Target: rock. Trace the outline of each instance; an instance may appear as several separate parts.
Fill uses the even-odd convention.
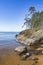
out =
[[[25,42],[24,40],[25,43],[23,44],[28,45],[32,45],[37,44],[35,45],[40,44],[42,44],[43,46],[43,29],[41,30],[40,30],[36,32],[34,32],[34,33],[31,37],[26,39],[24,37]],[[22,39],[22,38],[21,37],[21,39]]]
[[[22,34],[21,36],[20,33],[17,37],[18,42],[20,42],[28,46],[37,45],[35,46],[43,45],[43,29],[42,29],[40,30],[39,30],[35,32],[28,38]],[[24,34],[25,34],[25,33],[24,32]],[[28,33],[28,35],[29,35],[29,34]]]
[[[41,44],[43,45],[43,40],[41,40]]]
[[[40,53],[40,51],[34,51],[33,54],[35,55],[39,55]]]
[[[26,55],[22,55],[21,59],[24,60],[26,60]]]
[[[36,49],[39,53],[39,54],[43,54],[43,48],[40,48]]]
[[[15,48],[15,51],[19,54],[26,53],[27,52],[27,48],[24,46],[19,46]]]
[[[26,55],[28,57],[32,56],[31,55],[31,54],[27,52]]]
[[[41,46],[42,49],[43,47],[43,45],[39,45]]]
[[[34,40],[34,41],[30,43],[37,44],[35,43],[43,44],[43,29],[41,30],[40,30],[34,33],[35,34],[30,37]]]
[[[33,42],[34,43],[35,40],[30,38],[29,40],[28,38],[28,44],[26,39],[26,45],[30,46]]]
[[[37,59],[35,62],[36,63],[38,63]]]
[[[39,49],[39,51],[43,50],[43,48],[37,48],[36,50],[38,51]]]
[[[30,53],[27,52],[27,53],[21,56],[22,60],[26,60],[29,56],[30,58]]]
[[[37,58],[32,58],[32,60],[37,61],[35,60],[40,60]]]
[[[43,50],[42,53],[43,55]]]

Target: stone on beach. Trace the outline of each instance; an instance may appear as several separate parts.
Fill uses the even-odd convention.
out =
[[[36,60],[40,60],[37,58],[33,58],[31,59],[35,61]]]
[[[27,50],[26,46],[19,46],[15,48],[15,51],[19,54],[26,53],[27,51]]]
[[[30,55],[31,54],[27,52],[26,54],[22,55],[21,59],[22,57],[22,60],[26,60]]]
[[[35,50],[40,51],[41,54],[43,54],[43,48],[39,48]]]
[[[26,51],[28,50],[26,46],[19,46],[15,48],[15,52],[16,51],[19,56],[20,54],[21,59],[24,60],[26,60],[29,56],[30,58],[31,53],[30,55],[30,52]]]

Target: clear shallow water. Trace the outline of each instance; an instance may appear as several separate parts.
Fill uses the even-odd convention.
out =
[[[17,32],[0,32],[0,48],[11,47],[15,47],[19,45],[20,45],[20,44],[16,42],[16,40],[15,35],[19,33]]]

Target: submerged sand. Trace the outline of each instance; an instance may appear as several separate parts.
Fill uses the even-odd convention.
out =
[[[13,47],[13,49],[11,48],[12,49],[6,48],[2,48],[4,49],[0,49],[0,65],[30,65],[34,63],[33,59],[32,61],[31,58],[35,58],[35,57],[39,58],[38,62],[39,63],[35,65],[43,65],[43,55],[33,55],[29,58],[26,59],[28,60],[21,60],[21,57],[17,55],[17,52],[16,54]],[[29,61],[29,59],[30,59],[30,60]]]

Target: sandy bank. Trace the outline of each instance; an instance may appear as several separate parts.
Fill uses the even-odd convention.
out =
[[[33,60],[29,60],[29,58],[26,60],[25,61],[21,60],[21,57],[17,55],[14,51],[14,49],[1,49],[0,52],[0,65],[30,65],[34,63],[34,61]],[[43,55],[32,55],[30,58],[30,59],[35,57],[39,58],[38,63],[37,65],[43,65]]]

